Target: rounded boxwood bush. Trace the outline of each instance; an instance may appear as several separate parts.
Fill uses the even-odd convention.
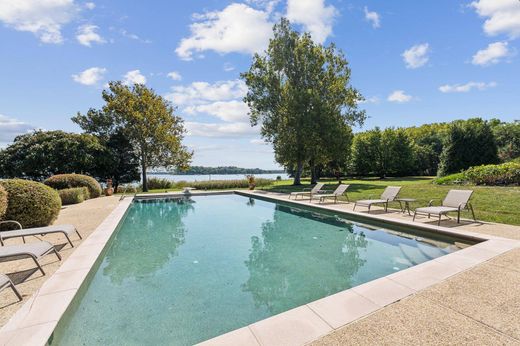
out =
[[[66,189],[58,190],[58,193],[61,199],[62,205],[78,204],[89,198],[89,192],[87,188],[85,187],[80,187],[76,188],[70,188]]]
[[[6,212],[7,208],[8,199],[7,196],[7,192],[4,187],[0,185],[0,220],[2,220]]]
[[[50,177],[44,181],[45,184],[55,189],[59,190],[78,187],[87,187],[89,194],[89,198],[95,198],[101,196],[102,189],[99,183],[93,178],[89,176],[80,174],[59,174]]]
[[[57,192],[44,184],[33,181],[18,179],[1,180],[0,183],[7,192],[7,208],[4,219],[7,220],[15,220],[21,223],[24,228],[33,227],[40,227],[50,225],[57,217],[61,207],[61,201]]]

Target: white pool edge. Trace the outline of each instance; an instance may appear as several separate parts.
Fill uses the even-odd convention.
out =
[[[448,235],[482,241],[478,244],[398,272],[312,302],[205,341],[201,345],[302,345],[312,341],[358,319],[365,317],[378,310],[429,287],[513,249],[520,247],[520,241],[430,225],[415,223],[404,220],[391,220],[383,216],[335,209],[329,205],[319,205],[313,204],[312,207],[345,214],[350,214],[388,223],[442,233]],[[45,345],[60,320],[98,259],[134,199],[129,197],[119,203],[116,208],[78,247],[60,267],[25,303],[0,330],[0,345]],[[193,193],[193,195],[214,195],[236,193],[245,196],[258,197],[298,205],[310,206],[308,202],[290,201],[286,198],[246,191],[245,190]],[[183,194],[167,193],[163,194],[138,195],[137,198],[150,198],[179,197]]]

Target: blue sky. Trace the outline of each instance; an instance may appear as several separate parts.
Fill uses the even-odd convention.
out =
[[[176,105],[190,132],[185,141],[195,152],[193,165],[221,165],[269,168],[277,167],[270,147],[261,142],[257,129],[248,126],[247,107],[240,101],[246,88],[238,78],[240,72],[247,70],[253,52],[260,51],[267,45],[273,22],[286,15],[299,31],[310,31],[314,39],[325,44],[333,42],[344,51],[352,69],[352,83],[368,99],[362,105],[369,117],[363,129],[392,126],[406,126],[478,116],[485,118],[497,117],[505,121],[520,119],[520,55],[520,0],[446,0],[356,1],[338,0],[148,1],[0,0],[0,145],[5,146],[18,134],[36,129],[80,131],[69,119],[78,112],[102,105],[101,92],[108,80],[144,82]]]

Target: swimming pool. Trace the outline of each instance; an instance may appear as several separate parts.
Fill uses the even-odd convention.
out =
[[[464,243],[453,238],[435,237],[414,230],[380,225],[303,207],[233,194],[209,196],[198,196],[187,199],[137,201],[132,204],[101,259],[63,317],[50,340],[51,345],[138,344],[153,344],[184,345],[196,343],[335,293],[458,250]]]

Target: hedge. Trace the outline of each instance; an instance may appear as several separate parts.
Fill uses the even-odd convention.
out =
[[[77,174],[59,174],[50,177],[45,180],[44,183],[49,186],[55,189],[60,190],[69,188],[82,187],[87,187],[89,191],[89,198],[95,198],[100,196],[102,191],[100,184],[93,178],[89,176],[85,175]]]
[[[224,189],[241,188],[249,188],[249,180],[245,179],[235,180],[217,180],[203,181],[189,182],[181,181],[175,184],[175,188],[183,188],[187,186],[202,190]],[[255,178],[255,183],[256,187],[260,187],[272,185],[274,181],[271,179],[259,178]]]
[[[78,204],[89,198],[89,192],[87,187],[79,187],[77,188],[70,188],[66,189],[58,190],[58,193],[61,199],[62,205]]]
[[[8,201],[7,191],[5,189],[1,184],[0,186],[0,220],[4,218],[7,209]]]
[[[504,164],[494,165],[489,165],[475,166],[470,168],[463,173],[466,179],[477,185],[516,185],[520,184],[520,163],[514,162],[509,162]]]
[[[33,227],[40,227],[50,225],[56,219],[61,208],[61,201],[57,192],[51,188],[41,183],[20,179],[0,180],[0,184],[4,187],[7,192],[8,202],[4,220],[15,220],[21,223],[24,228]]]
[[[464,173],[454,173],[456,174],[452,174],[434,179],[432,183],[440,185],[461,184],[467,182]]]
[[[169,189],[174,188],[174,182],[165,178],[162,178],[152,177],[147,179],[147,183],[148,189],[152,190],[161,189]]]

